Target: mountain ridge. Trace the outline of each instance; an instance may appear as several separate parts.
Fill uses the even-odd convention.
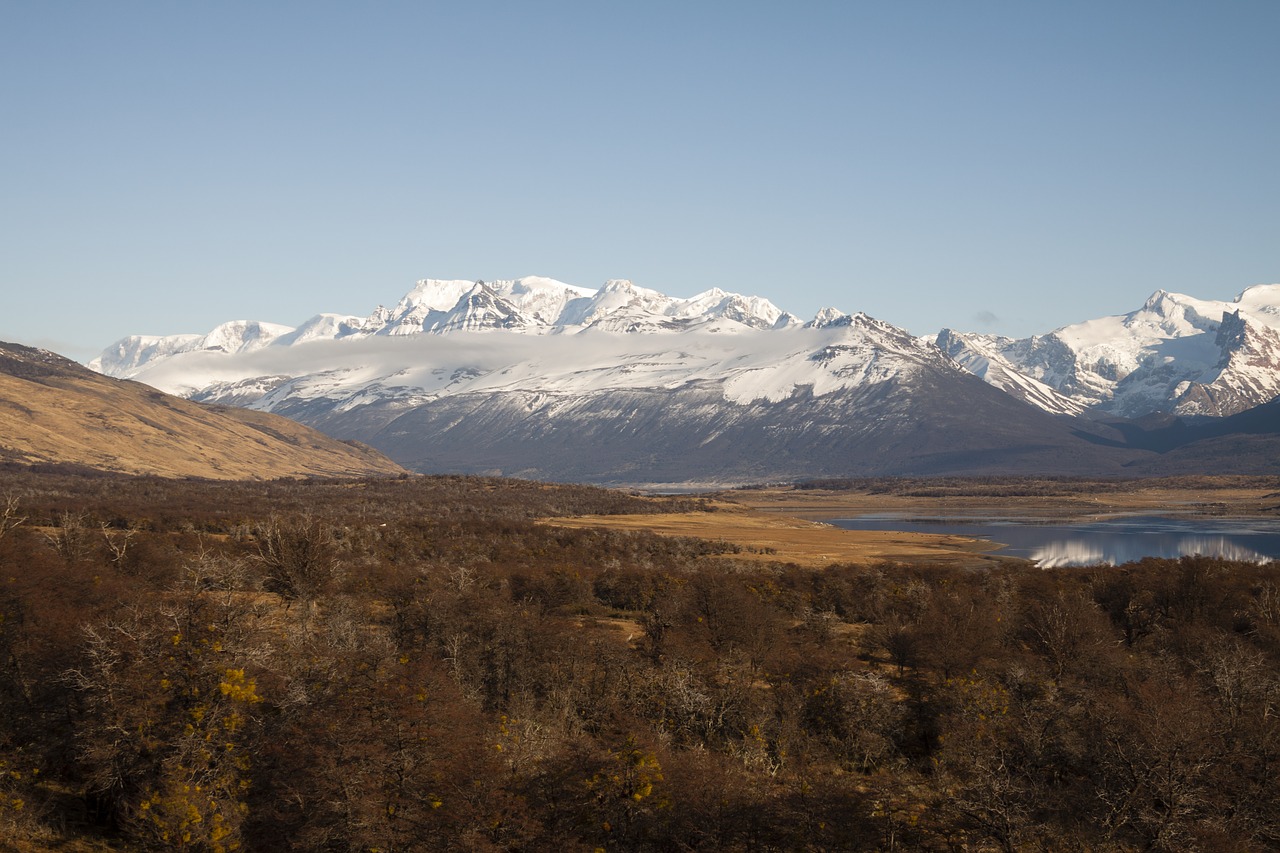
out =
[[[324,325],[334,336],[263,346],[256,337],[245,345],[170,352],[130,371],[142,381],[207,402],[230,403],[282,414],[337,436],[365,441],[413,470],[514,474],[527,477],[627,483],[690,480],[733,482],[829,474],[920,472],[925,465],[953,472],[995,465],[1015,472],[1034,467],[1066,473],[1075,466],[1057,461],[1084,459],[1090,469],[1115,470],[1112,450],[1082,441],[1050,415],[979,381],[929,342],[871,316],[826,310],[805,324],[764,300],[714,289],[680,300],[618,279],[590,294],[539,278],[500,284],[422,281],[393,309],[372,314],[381,325],[329,319]]]
[[[799,326],[799,320],[760,297],[750,297],[713,288],[686,299],[671,297],[617,278],[595,291],[542,277],[528,276],[513,280],[489,281],[421,279],[391,310],[379,305],[368,317],[320,313],[296,327],[258,321],[239,320],[221,324],[208,333],[161,336],[132,335],[115,342],[88,364],[92,369],[119,378],[132,378],[153,361],[195,351],[248,352],[268,346],[289,346],[314,341],[475,331],[518,330],[534,334],[572,334],[589,329],[627,333],[684,331],[696,326],[723,331]]]
[[[967,370],[1003,390],[1054,414],[1138,417],[1164,411],[1180,415],[1228,416],[1280,395],[1280,285],[1254,285],[1229,302],[1205,300],[1157,289],[1136,311],[1074,323],[1041,335],[1018,339],[946,329],[926,338]],[[677,333],[695,330],[734,332],[848,324],[852,315],[824,307],[807,324],[763,298],[744,296],[713,288],[689,298],[675,298],[616,278],[595,291],[537,276],[498,281],[421,279],[391,310],[379,305],[368,317],[318,313],[298,327],[253,321],[224,323],[204,335],[132,336],[117,341],[89,364],[93,369],[122,379],[140,376],[150,364],[190,352],[243,352],[315,341],[465,332],[508,331],[538,335],[578,334],[588,330],[635,334]],[[200,389],[175,387],[168,389],[187,394]]]
[[[1267,402],[1280,394],[1280,285],[1254,285],[1229,302],[1199,299],[1158,289],[1139,308],[1126,314],[1098,318],[1064,326],[1045,334],[1021,339],[944,330],[935,338],[940,347],[970,371],[1001,389],[1055,412],[1139,417],[1161,411],[1184,416],[1229,416]]]
[[[949,473],[1115,473],[1175,448],[1140,442],[1144,431],[1078,421],[1157,413],[1178,407],[1195,414],[1240,412],[1280,391],[1280,287],[1249,288],[1230,304],[1157,291],[1135,312],[1063,327],[1048,334],[1020,340],[948,331],[927,339],[863,314],[824,309],[806,324],[763,299],[713,289],[681,299],[616,279],[594,292],[537,276],[506,281],[421,280],[391,309],[380,306],[366,318],[319,314],[296,329],[247,321],[222,325],[207,335],[121,341],[96,364],[192,399],[279,413],[338,436],[364,441],[417,471],[512,472],[539,478],[637,483],[679,478],[729,482],[833,475]]]

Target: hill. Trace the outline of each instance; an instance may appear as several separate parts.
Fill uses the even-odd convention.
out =
[[[169,395],[139,383],[108,378],[53,353],[0,341],[0,461],[24,465],[66,464],[134,474],[222,479],[271,479],[280,477],[386,475],[404,473],[400,467],[367,446],[338,441],[283,417],[222,406],[206,406]]]

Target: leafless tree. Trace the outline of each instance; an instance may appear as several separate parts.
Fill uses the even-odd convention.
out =
[[[66,511],[59,516],[57,525],[52,531],[45,534],[45,539],[66,562],[72,563],[87,557],[90,549],[89,536],[85,518],[83,514]]]
[[[257,560],[264,570],[263,587],[269,591],[277,593],[287,601],[312,602],[336,580],[338,569],[332,529],[327,523],[309,515],[286,519],[273,515],[255,529],[258,542]]]
[[[0,540],[10,531],[26,522],[27,517],[19,514],[19,500],[16,494],[10,493],[0,499]]]
[[[106,545],[111,555],[111,562],[118,568],[122,567],[125,557],[138,531],[130,524],[122,529],[113,529],[107,522],[101,522],[100,527]]]

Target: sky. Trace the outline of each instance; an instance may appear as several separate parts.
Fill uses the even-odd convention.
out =
[[[1250,285],[1280,281],[1280,2],[1269,0],[1050,2],[991,0],[529,2],[131,2],[0,0],[0,339],[43,346],[84,361],[124,335],[204,332],[225,320],[254,319],[296,325],[320,311],[363,315],[398,300],[419,278],[506,279],[535,274],[590,288],[616,277],[683,298],[713,287],[766,298],[806,320],[824,306],[865,313],[924,335],[945,327],[1022,336],[1137,308],[1156,288],[1228,300]]]

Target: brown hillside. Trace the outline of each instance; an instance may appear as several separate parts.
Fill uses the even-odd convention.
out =
[[[403,473],[403,469],[370,448],[341,442],[281,417],[252,411],[202,405],[178,398],[137,383],[107,378],[53,353],[14,344],[0,343],[0,461],[28,464],[65,463],[127,473],[223,479],[267,479],[306,476],[356,476]]]

